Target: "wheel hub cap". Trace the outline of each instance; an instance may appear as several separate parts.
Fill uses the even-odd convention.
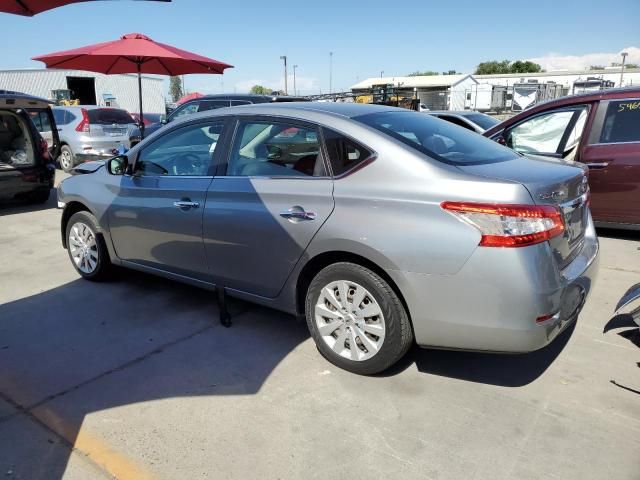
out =
[[[345,358],[355,361],[364,361],[376,355],[380,349],[384,341],[386,331],[383,313],[380,306],[371,293],[362,286],[353,282],[341,280],[330,283],[323,288],[316,304],[314,313],[316,325],[324,342],[335,352]]]
[[[99,255],[95,235],[91,228],[83,222],[77,222],[71,227],[68,242],[68,247],[73,261],[78,269],[84,273],[92,273],[97,268]]]

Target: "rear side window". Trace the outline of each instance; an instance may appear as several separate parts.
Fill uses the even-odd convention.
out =
[[[90,124],[106,125],[119,124],[119,125],[136,123],[135,122],[129,113],[123,110],[117,109],[92,109],[87,111]]]
[[[386,111],[357,117],[353,119],[371,127],[438,161],[454,165],[483,164],[500,162],[513,159],[516,154],[512,151],[482,136],[470,131],[421,113],[406,111]]]
[[[366,148],[341,134],[325,128],[323,132],[332,170],[334,176],[338,176],[350,170],[371,156],[372,152]]]
[[[640,99],[635,100],[613,101],[609,102],[599,143],[640,142]]]

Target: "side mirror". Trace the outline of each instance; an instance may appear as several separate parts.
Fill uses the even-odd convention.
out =
[[[160,119],[160,123],[163,125],[165,125],[169,122],[168,121],[166,117],[164,117]]]
[[[505,139],[503,135],[501,135],[496,138],[495,137],[495,141],[501,145],[506,146],[507,144]]]
[[[108,160],[106,166],[108,172],[112,175],[122,175],[126,172],[128,165],[128,157],[125,155],[121,155],[112,158]]]

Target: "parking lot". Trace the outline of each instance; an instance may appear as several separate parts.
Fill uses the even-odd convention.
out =
[[[304,324],[287,315],[234,300],[231,306],[235,324],[229,330],[219,326],[215,297],[209,292],[131,271],[121,271],[113,281],[100,284],[80,280],[60,244],[59,214],[53,197],[42,207],[13,205],[0,208],[1,277],[0,306],[0,475],[13,479],[288,478],[561,479],[639,479],[640,470],[640,339],[635,328],[603,332],[618,299],[640,274],[640,234],[601,230],[601,266],[597,285],[576,326],[545,349],[522,357],[414,349],[400,365],[380,376],[360,377],[335,368],[318,354]]]

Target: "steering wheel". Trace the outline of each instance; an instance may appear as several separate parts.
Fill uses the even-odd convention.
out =
[[[172,173],[175,175],[202,175],[208,173],[203,171],[203,163],[199,156],[193,153],[185,153],[177,156],[173,159]]]

